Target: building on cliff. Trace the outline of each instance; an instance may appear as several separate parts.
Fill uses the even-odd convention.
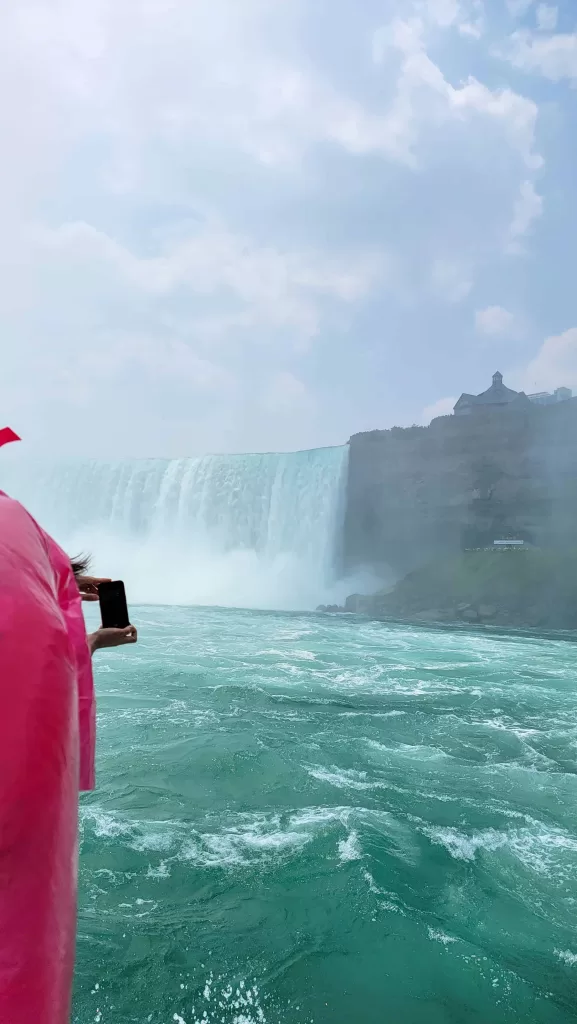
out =
[[[519,411],[530,407],[530,400],[524,392],[517,392],[506,387],[503,383],[503,375],[498,371],[493,374],[492,383],[489,389],[478,395],[463,393],[458,400],[454,407],[454,415],[459,416],[470,415],[481,409],[485,410],[491,407]]]
[[[553,405],[563,401],[567,401],[573,397],[572,389],[564,387],[558,387],[553,393],[541,392],[529,395],[528,398],[533,404],[545,406]]]

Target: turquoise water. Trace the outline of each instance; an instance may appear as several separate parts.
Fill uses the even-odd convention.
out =
[[[321,616],[181,608],[140,608],[134,615],[142,637],[137,648],[97,655],[99,707],[98,790],[82,800],[79,935],[74,1021],[78,1024],[200,1024],[330,1024],[446,1024],[450,1022],[568,1024],[577,1013],[577,700],[574,644],[558,640],[430,631]]]

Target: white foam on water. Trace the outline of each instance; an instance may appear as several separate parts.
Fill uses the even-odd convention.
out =
[[[193,1000],[189,1009],[182,1007],[171,1018],[179,1024],[183,1019],[186,1024],[266,1024],[270,1021],[269,1010],[264,1007],[270,1005],[270,1012],[274,1014],[275,1024],[286,1015],[281,1008],[275,1008],[263,995],[256,981],[250,982],[242,980],[233,983],[226,981],[220,975],[216,978],[211,974],[205,981],[198,996]],[[313,1022],[302,1019],[304,1024],[313,1024]]]
[[[288,649],[269,648],[267,649],[256,651],[256,657],[270,657],[286,659],[287,658],[293,658],[296,660],[315,661],[317,656],[312,652],[296,649],[292,650]]]
[[[511,850],[524,866],[536,873],[553,879],[557,882],[573,882],[577,880],[577,838],[557,830],[546,828],[537,834],[525,829],[510,833],[508,843]]]
[[[572,952],[568,950],[563,951],[555,950],[555,954],[558,958],[560,960],[568,966],[572,967],[577,965],[577,954]]]
[[[321,826],[330,824],[337,821],[345,825],[347,824],[350,814],[355,810],[347,806],[342,807],[315,807],[303,808],[291,816],[289,824],[293,827],[307,827],[319,825]]]
[[[327,783],[340,789],[345,789],[368,790],[375,788],[379,788],[378,784],[367,781],[367,773],[363,771],[340,769],[334,767],[330,769],[318,766],[304,766],[308,774],[313,778],[320,782]]]
[[[133,820],[95,806],[83,807],[82,834],[85,842],[90,831],[98,838],[122,841],[126,847],[140,854],[159,853],[163,855],[157,864],[147,862],[146,877],[159,880],[170,877],[173,862],[187,862],[203,868],[230,868],[247,867],[261,861],[297,854],[323,830],[336,824],[346,827],[353,809],[347,806],[327,807],[307,807],[294,812],[286,817],[274,813],[236,814],[230,823],[213,832],[170,820],[165,822]]]
[[[147,872],[147,877],[153,879],[164,879],[170,877],[170,869],[167,861],[163,860],[155,867],[149,864]]]
[[[266,814],[258,813],[253,815],[238,815],[235,822],[216,833],[193,830],[193,834],[182,846],[177,857],[207,867],[227,867],[248,865],[263,859],[286,856],[298,852],[314,838],[314,824],[325,824],[326,818],[310,814],[300,817],[294,814],[284,826],[280,814]]]
[[[371,720],[378,719],[384,719],[405,716],[407,712],[399,710],[395,710],[387,712],[375,712],[372,710],[364,710],[362,711],[346,711],[341,713],[341,717],[346,718],[357,718],[361,717],[365,718],[369,717]]]
[[[390,755],[413,759],[420,762],[448,760],[451,756],[440,748],[423,745],[399,744],[395,746],[386,745],[375,740],[367,740],[366,743],[370,749]]]
[[[95,835],[101,838],[115,838],[124,835],[129,835],[134,831],[135,823],[111,812],[106,811],[97,806],[89,805],[80,808],[80,829],[82,835],[86,825],[91,824]]]
[[[256,862],[296,850],[307,844],[310,837],[302,833],[281,833],[258,836],[254,835],[229,833],[218,835],[204,835],[185,844],[178,854],[178,859],[192,863],[196,866],[206,868],[222,868],[245,867]]]
[[[429,926],[428,929],[428,935],[431,941],[435,941],[447,946],[456,943],[457,939],[444,933],[443,931],[434,929]]]
[[[149,831],[140,836],[136,837],[130,844],[131,848],[138,852],[169,852],[174,846],[176,838],[174,830],[162,832]]]
[[[343,863],[361,860],[363,855],[359,839],[358,832],[352,831],[345,840],[340,841],[338,845],[339,858]]]
[[[546,876],[558,883],[577,880],[577,839],[562,831],[543,827],[538,831],[526,828],[501,831],[490,829],[468,835],[454,828],[424,827],[419,830],[434,843],[443,846],[455,860],[474,861],[480,853],[506,852],[514,856],[523,866],[534,873]]]
[[[379,888],[372,875],[367,869],[364,869],[362,873],[364,878],[368,885],[371,892],[376,895],[381,895],[381,889]]]
[[[147,917],[154,913],[158,908],[158,903],[154,901],[137,898],[133,903],[127,902],[123,902],[118,905],[118,909],[124,911],[130,911],[130,913],[126,913],[121,916],[131,918],[142,918]]]
[[[490,829],[478,834],[468,836],[453,828],[444,828],[430,827],[421,830],[434,843],[445,847],[445,848],[455,860],[474,861],[479,850],[493,851],[506,844],[507,838],[505,834]]]
[[[407,916],[404,908],[399,904],[397,894],[390,892],[379,887],[371,873],[363,867],[362,876],[367,884],[370,892],[379,898],[377,903],[378,908],[388,913],[398,914],[402,916]]]

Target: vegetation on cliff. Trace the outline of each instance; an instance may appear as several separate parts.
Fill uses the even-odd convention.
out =
[[[359,612],[378,618],[394,618],[413,621],[454,621],[475,622],[513,627],[567,629],[577,628],[577,551],[525,550],[473,551],[433,562],[408,574],[391,589],[369,596],[353,595],[347,602],[347,610]]]

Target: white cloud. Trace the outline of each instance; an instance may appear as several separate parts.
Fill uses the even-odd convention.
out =
[[[461,5],[459,0],[426,0],[423,9],[424,13],[429,19],[442,28],[450,27],[460,20],[461,14]]]
[[[442,29],[455,28],[463,35],[470,35],[478,39],[482,35],[484,18],[484,5],[483,0],[425,0],[421,3],[417,2],[416,9],[426,20]]]
[[[535,34],[526,30],[513,33],[504,54],[516,68],[529,72],[537,73],[554,82],[564,80],[577,81],[577,32],[551,35]]]
[[[133,397],[139,407],[155,408],[159,385],[164,402],[178,403],[183,386],[190,392],[217,395],[221,403],[254,389],[253,379],[241,372],[242,363],[259,364],[262,349],[271,349],[274,361],[302,351],[326,323],[334,323],[338,309],[356,302],[380,277],[380,262],[371,255],[343,260],[331,254],[303,250],[281,251],[257,245],[217,224],[207,224],[155,256],[141,257],[106,234],[85,223],[71,223],[54,230],[38,227],[26,231],[17,256],[19,268],[0,297],[0,316],[8,326],[17,324],[18,341],[4,357],[0,393],[0,404],[21,416],[13,402],[38,381],[43,400],[76,407],[80,397],[86,406],[93,406],[102,389],[117,385],[123,392],[122,402],[129,416]]]
[[[418,18],[404,20],[397,18],[376,32],[373,39],[373,59],[376,64],[385,64],[394,53],[400,56],[401,63],[396,85],[396,92],[386,119],[389,126],[389,139],[395,139],[399,154],[404,154],[406,163],[416,165],[416,146],[423,132],[436,130],[450,122],[466,122],[481,118],[499,128],[506,143],[519,153],[528,167],[536,168],[543,162],[534,149],[537,108],[534,102],[508,88],[492,90],[472,76],[459,86],[453,86],[427,54],[425,46],[426,31],[423,21]]]
[[[468,86],[454,90],[425,54],[422,22],[417,18],[394,21],[376,36],[376,53],[385,45],[406,54],[396,90],[381,111],[372,111],[336,87],[309,62],[288,60],[281,39],[292,36],[299,7],[281,1],[274,10],[279,25],[263,47],[263,33],[272,23],[263,0],[248,0],[238,5],[229,0],[198,0],[193,4],[178,0],[170,5],[127,0],[119,6],[110,0],[91,0],[80,9],[70,0],[60,0],[49,7],[22,0],[17,26],[26,59],[58,94],[66,93],[69,103],[115,139],[116,166],[112,171],[128,189],[142,176],[135,153],[149,136],[176,147],[181,140],[202,137],[214,141],[217,132],[267,166],[297,164],[311,144],[326,141],[354,154],[377,153],[392,161],[412,165],[418,128],[428,121],[416,92],[443,93],[447,116],[480,109]],[[462,5],[455,0],[428,0],[427,19],[444,28],[461,19]],[[499,94],[486,89],[482,113],[495,117],[518,122],[518,111],[504,109]],[[524,100],[530,123],[532,105]],[[478,12],[478,2],[468,8]]]
[[[64,395],[68,397],[68,386],[72,390],[75,404],[83,407],[96,386],[104,388],[111,375],[143,373],[155,380],[155,384],[170,387],[173,380],[184,386],[192,393],[218,393],[229,392],[234,389],[234,381],[225,368],[195,353],[186,340],[176,337],[159,338],[157,334],[149,335],[135,331],[98,332],[98,346],[83,345],[75,354],[73,365],[68,365],[62,360],[61,367],[52,377],[53,383],[63,387]]]
[[[535,221],[543,215],[543,199],[537,192],[532,182],[526,179],[521,185],[518,197],[515,203],[513,217],[507,233],[505,249],[508,253],[514,255],[522,254],[525,250],[521,241],[531,230]]]
[[[280,251],[271,247],[258,247],[249,238],[236,236],[219,223],[207,224],[194,234],[168,247],[162,255],[146,257],[138,256],[106,234],[85,223],[78,222],[63,225],[55,230],[40,228],[29,234],[37,253],[44,251],[50,262],[61,260],[69,279],[80,273],[94,299],[99,302],[103,292],[123,294],[129,302],[141,302],[140,293],[152,299],[163,299],[183,289],[191,295],[218,298],[220,312],[223,298],[232,298],[248,313],[250,326],[289,327],[306,338],[318,333],[321,311],[318,303],[326,297],[345,303],[352,303],[364,296],[382,275],[383,261],[379,254],[339,257],[313,251]]]
[[[137,151],[151,137],[176,149],[183,140],[205,138],[212,143],[222,137],[267,166],[297,163],[312,143],[328,140],[355,154],[375,152],[404,163],[408,157],[398,139],[399,127],[394,118],[371,112],[337,89],[309,63],[292,61],[283,53],[282,36],[293,37],[297,8],[282,2],[275,6],[275,28],[262,0],[246,0],[241,5],[228,0],[142,4],[139,0],[125,0],[120,6],[109,0],[90,0],[80,8],[69,0],[57,0],[51,5],[22,0],[17,13],[0,15],[3,36],[17,33],[21,46],[23,78],[27,69],[46,83],[51,94],[67,96],[67,117],[74,109],[115,140],[115,160],[127,189],[142,180]]]
[[[469,294],[472,288],[472,282],[464,267],[450,260],[439,258],[433,262],[431,269],[430,282],[433,293],[438,297],[452,304],[456,304],[464,300]]]
[[[457,401],[457,397],[452,396],[440,399],[428,406],[423,410],[421,422],[427,426],[433,419],[440,416],[451,415]]]
[[[260,406],[265,418],[292,408],[311,409],[298,389],[298,377],[277,369],[271,388],[263,377],[271,377],[270,367],[303,350],[327,323],[338,331],[340,310],[356,303],[381,279],[382,260],[372,253],[346,256],[309,249],[275,249],[233,233],[214,221],[198,227],[197,232],[166,245],[158,255],[143,256],[87,223],[75,222],[54,229],[38,226],[25,230],[20,238],[16,261],[0,295],[0,319],[7,333],[18,340],[3,355],[0,400],[4,415],[30,440],[42,444],[48,420],[70,451],[86,445],[109,449],[115,435],[130,454],[163,454],[165,444],[176,445],[171,422],[182,424],[185,408],[196,426],[188,442],[189,451],[244,448],[239,424],[253,432],[250,447],[260,447],[258,419],[250,420],[263,393],[271,399]],[[300,427],[277,418],[269,444],[282,448],[282,436],[298,437]],[[112,406],[104,429],[80,411],[100,405],[105,392]],[[141,425],[143,418],[162,421],[158,439]],[[79,432],[66,431],[67,416],[80,416]]]
[[[475,325],[478,332],[485,335],[495,337],[511,335],[515,328],[515,317],[511,312],[500,306],[491,306],[482,310],[478,310],[475,315]]]
[[[482,38],[483,32],[483,23],[481,19],[475,22],[464,22],[459,25],[459,33],[463,36],[479,40]]]
[[[552,6],[543,3],[538,6],[536,13],[537,26],[540,31],[549,32],[554,32],[557,26],[558,18],[558,7]]]
[[[263,406],[266,411],[273,415],[296,414],[302,415],[307,412],[311,404],[311,398],[304,383],[292,373],[288,371],[282,371],[273,376],[264,392],[262,399]]]
[[[374,34],[374,66],[339,67],[339,35],[350,26],[341,9],[326,14],[327,38],[311,28],[310,5],[303,0],[99,0],[21,0],[0,6],[0,117],[4,141],[0,173],[0,275],[0,332],[11,341],[0,374],[0,406],[22,427],[42,438],[57,426],[62,443],[95,449],[100,429],[80,409],[95,408],[105,391],[119,411],[108,440],[123,436],[123,449],[146,454],[150,438],[169,447],[185,422],[188,449],[259,446],[276,410],[296,408],[314,417],[325,384],[307,346],[338,352],[347,367],[391,301],[393,321],[410,289],[423,319],[442,302],[464,304],[481,269],[499,262],[515,197],[518,202],[507,243],[513,249],[528,230],[540,201],[531,182],[541,159],[535,151],[536,103],[508,86],[490,87],[467,73],[471,42],[484,31],[481,0],[413,0]],[[298,444],[303,416],[286,423],[267,444]],[[365,46],[371,30],[361,17],[356,45]],[[340,433],[342,408],[325,400]],[[70,433],[67,412],[72,406],[80,429]],[[449,77],[454,67],[464,68],[463,80]],[[320,408],[316,429],[329,419]]]
[[[551,390],[562,386],[573,387],[577,386],[577,328],[571,328],[560,334],[549,337],[544,342],[536,356],[529,364],[521,378],[526,391]]]
[[[520,18],[524,16],[534,4],[535,0],[506,0],[508,10],[513,17]]]
[[[458,88],[451,85],[426,53],[426,24],[421,18],[395,19],[375,34],[374,51],[378,62],[393,50],[402,57],[398,75],[391,82],[390,98],[384,90],[381,110],[371,110],[336,87],[309,61],[289,60],[285,37],[294,43],[299,6],[282,1],[275,6],[274,30],[265,0],[220,0],[143,4],[138,0],[91,0],[79,7],[71,0],[37,3],[25,0],[0,14],[2,40],[18,38],[17,73],[24,87],[31,77],[36,91],[52,100],[51,115],[60,106],[62,125],[87,125],[114,140],[115,152],[111,173],[127,190],[139,182],[145,169],[137,157],[150,138],[175,150],[185,140],[204,138],[211,143],[222,136],[266,165],[293,164],[315,142],[330,141],[355,154],[374,153],[409,165],[414,162],[414,145],[432,113],[437,120],[481,115],[501,121],[504,133],[528,160],[532,157],[536,108],[532,102],[507,89],[493,91],[471,78]],[[457,0],[428,0],[425,8],[426,20],[444,28],[457,24],[475,32],[484,8],[478,0],[465,5]]]

